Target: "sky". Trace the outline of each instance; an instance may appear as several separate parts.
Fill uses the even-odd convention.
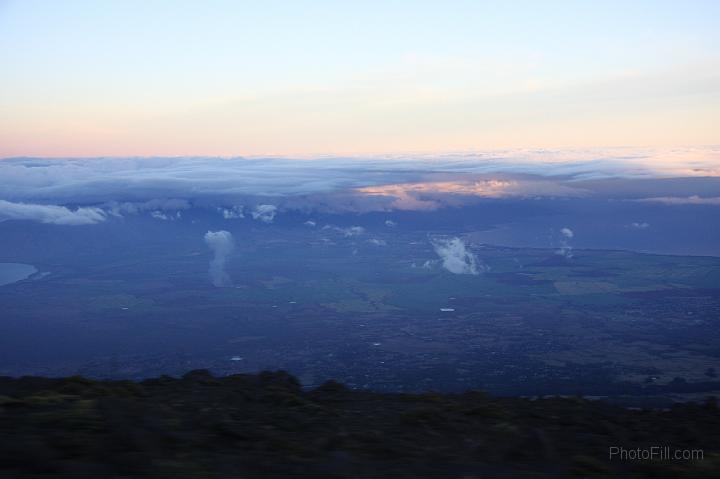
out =
[[[672,147],[720,144],[720,1],[561,2],[401,1],[326,2],[322,1],[70,1],[0,0],[0,156],[79,157],[106,156],[270,156],[359,155],[452,152],[508,148]]]

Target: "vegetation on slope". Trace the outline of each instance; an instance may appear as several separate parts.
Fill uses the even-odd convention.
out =
[[[214,377],[206,371],[192,371],[181,378],[161,377],[140,382],[91,380],[79,377],[56,379],[32,377],[0,379],[0,477],[133,478],[271,478],[302,477],[325,478],[636,477],[716,477],[720,468],[720,412],[715,402],[677,405],[670,410],[630,410],[600,402],[574,398],[493,398],[477,391],[457,395],[421,394],[383,394],[352,390],[332,381],[314,390],[304,391],[295,378],[283,372]],[[703,460],[622,461],[608,459],[611,445],[630,449],[663,446],[680,449],[703,449]]]

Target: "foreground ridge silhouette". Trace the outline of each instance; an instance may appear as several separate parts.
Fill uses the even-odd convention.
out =
[[[364,478],[599,477],[717,477],[720,470],[720,414],[716,402],[678,404],[667,410],[634,410],[579,398],[495,398],[474,390],[460,394],[386,394],[351,390],[332,380],[313,390],[304,390],[294,377],[283,371],[215,377],[206,370],[195,370],[178,379],[166,376],[137,382],[97,380],[82,378],[0,377],[0,478],[52,477],[75,478]],[[611,445],[630,449],[660,446],[703,450],[703,460],[610,461],[608,453]]]

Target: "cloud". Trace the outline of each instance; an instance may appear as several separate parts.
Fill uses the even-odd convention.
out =
[[[343,236],[348,237],[358,236],[365,233],[365,228],[361,226],[352,226],[344,228],[339,227],[335,226],[327,225],[322,228],[324,230],[330,230],[335,231],[342,234]]]
[[[150,215],[152,218],[167,221],[173,221],[177,219],[181,219],[182,215],[180,211],[175,212],[175,214],[167,213],[157,210],[150,212]]]
[[[276,205],[266,204],[260,204],[255,207],[251,214],[252,214],[253,219],[267,223],[272,223],[276,215],[277,209]]]
[[[486,269],[483,267],[479,267],[477,259],[471,252],[467,250],[463,241],[457,237],[447,239],[434,238],[431,242],[434,249],[442,261],[443,267],[448,271],[454,274],[465,274],[478,275],[480,271]]]
[[[559,255],[569,259],[573,257],[572,247],[568,241],[574,237],[574,233],[569,227],[563,227],[560,231],[563,238],[560,242],[560,248],[555,252]]]
[[[344,236],[348,237],[357,236],[365,233],[365,228],[364,228],[360,226],[350,226],[352,227],[344,228],[340,228],[339,231],[343,233]]]
[[[244,218],[244,207],[237,205],[229,208],[218,207],[218,210],[222,215],[224,219],[239,219]]]
[[[384,222],[385,226],[389,227],[393,227],[397,226],[397,223],[394,221],[388,219]]]
[[[0,200],[0,222],[7,220],[30,220],[48,224],[63,225],[85,225],[98,223],[106,220],[107,215],[102,209],[94,207],[81,207],[73,210],[64,206],[40,204],[16,203]]]
[[[638,229],[646,229],[650,227],[650,224],[646,222],[634,222],[629,225],[633,228]]]
[[[642,149],[566,150],[505,150],[454,154],[344,158],[287,159],[217,158],[120,158],[60,159],[16,158],[0,160],[0,199],[15,203],[56,205],[69,208],[86,207],[100,208],[114,216],[155,211],[168,212],[200,207],[216,210],[231,220],[247,213],[233,206],[242,204],[275,206],[277,214],[286,211],[337,213],[391,212],[397,210],[427,211],[503,199],[563,198],[622,194],[624,198],[676,204],[719,204],[720,200],[713,192],[719,176],[720,147],[700,149],[677,149],[666,152]],[[681,189],[666,190],[660,180],[673,176],[695,176],[709,185],[700,190],[687,183]],[[271,214],[260,214],[256,219],[264,222]],[[621,179],[611,185],[606,178]]]
[[[398,210],[432,211],[449,206],[459,206],[465,203],[481,199],[502,198],[560,197],[575,196],[583,196],[588,193],[574,186],[561,185],[554,181],[523,178],[510,179],[480,178],[475,175],[466,175],[472,178],[460,178],[451,180],[414,182],[370,186],[356,189],[359,193],[370,196],[377,196],[391,198],[391,209]]]
[[[317,223],[315,221],[311,220],[308,220],[303,223],[303,224],[307,226],[314,227],[315,227]]]
[[[384,240],[373,238],[368,240],[367,241],[367,242],[377,246],[386,246],[387,244],[388,243]]]
[[[212,284],[217,287],[231,286],[232,282],[225,269],[226,258],[234,251],[234,239],[231,233],[224,230],[219,231],[208,231],[204,237],[205,242],[214,255],[212,260],[210,261],[209,272]]]
[[[390,175],[386,174],[378,176],[377,171],[387,167],[385,160],[359,161],[344,159],[320,159],[309,161],[285,159],[205,158],[124,158],[58,159],[15,158],[0,160],[0,198],[15,201],[90,204],[97,205],[110,202],[125,203],[142,203],[160,198],[175,198],[218,206],[238,204],[228,200],[251,197],[291,196],[324,193],[365,186]],[[400,168],[396,171],[402,178],[404,168]]]
[[[173,198],[169,199],[165,198],[158,198],[142,202],[125,202],[111,201],[98,205],[109,214],[115,216],[122,216],[128,214],[138,214],[146,211],[173,212],[177,212],[191,208],[190,203],[184,199]]]
[[[427,260],[418,266],[419,265],[415,262],[411,263],[411,268],[432,269],[435,265],[441,261],[442,260]]]
[[[645,198],[636,200],[634,201],[643,202],[660,203],[668,205],[720,205],[720,197],[701,197],[697,195],[686,197],[661,197]]]

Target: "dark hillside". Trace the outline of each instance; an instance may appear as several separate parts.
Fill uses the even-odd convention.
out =
[[[383,394],[349,390],[332,381],[312,391],[303,391],[295,378],[283,372],[214,377],[205,371],[192,371],[180,379],[165,377],[138,382],[90,380],[78,377],[51,379],[33,377],[0,379],[0,478],[52,477],[79,478],[278,478],[297,477],[330,478],[634,477],[720,477],[720,413],[715,403],[677,405],[668,411],[627,409],[580,399],[547,399],[493,398],[475,391],[457,395],[423,394],[419,395]],[[611,445],[630,449],[669,446],[673,449],[703,449],[704,460],[684,460],[624,461],[608,459]]]

